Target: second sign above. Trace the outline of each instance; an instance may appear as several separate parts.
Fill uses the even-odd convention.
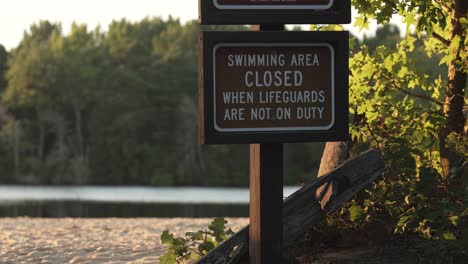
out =
[[[230,24],[260,24],[264,25],[283,24],[346,24],[351,22],[351,7],[350,0],[199,0],[199,20],[201,24],[209,25]]]
[[[329,9],[333,4],[334,0],[291,0],[287,1],[267,0],[214,0],[214,4],[217,8],[222,9],[286,9],[313,9],[317,10],[324,9]]]

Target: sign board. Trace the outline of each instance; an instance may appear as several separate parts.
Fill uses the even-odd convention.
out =
[[[215,129],[219,132],[254,131],[312,130],[326,130],[332,127],[334,123],[334,49],[329,43],[222,43],[214,46],[214,64],[213,69],[214,83],[213,87],[214,99]]]
[[[342,140],[347,139],[348,129],[348,32],[203,32],[201,34],[200,77],[199,93],[200,97],[202,138],[202,143],[263,143]]]
[[[201,24],[260,24],[264,25],[273,24],[343,24],[351,22],[351,5],[350,0],[199,0],[199,19]]]
[[[330,8],[333,4],[334,0],[292,0],[288,1],[268,0],[213,0],[215,6],[219,9],[248,9],[252,10],[255,9],[259,10],[266,9],[313,9],[317,10],[326,9]]]

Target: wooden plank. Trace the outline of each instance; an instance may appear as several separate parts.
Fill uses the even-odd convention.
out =
[[[378,150],[370,150],[344,163],[339,167],[333,171],[323,176],[318,178],[309,185],[302,188],[286,199],[283,203],[283,250],[292,245],[311,227],[319,223],[328,214],[337,209],[372,182],[382,175],[386,168],[385,163]],[[249,226],[242,230],[216,248],[201,259],[196,263],[203,264],[217,264],[240,263],[231,261],[233,253],[236,261],[243,259],[239,255],[246,254],[246,250],[241,250],[237,255],[232,252],[234,248],[241,249],[245,247],[248,243]],[[315,193],[318,188],[329,181],[334,181],[340,185],[340,192],[322,209],[320,205],[315,199]]]
[[[260,212],[262,203],[261,194],[261,184],[260,145],[256,144],[257,145],[250,145],[250,190],[249,213],[250,218],[249,241],[249,250],[250,262],[253,264],[259,264],[261,256],[261,222],[261,212]]]
[[[255,264],[270,263],[268,264],[280,263],[282,255],[282,240],[283,232],[282,215],[283,193],[283,144],[254,144],[250,146],[250,228],[249,243],[250,263]]]

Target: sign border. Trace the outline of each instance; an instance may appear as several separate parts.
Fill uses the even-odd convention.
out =
[[[281,32],[271,31],[267,32],[237,31],[200,31],[199,36],[199,86],[198,90],[199,102],[199,120],[200,140],[201,144],[239,144],[305,142],[344,141],[349,139],[349,87],[348,83],[349,69],[349,31],[327,31],[311,32],[303,31]],[[297,130],[271,131],[256,131],[220,132],[215,129],[214,112],[214,55],[213,51],[215,46],[224,43],[281,43],[285,45],[296,43],[329,43],[335,50],[334,63],[335,87],[335,122],[329,130]]]
[[[301,130],[308,131],[327,130],[334,126],[335,120],[335,75],[334,71],[335,63],[334,59],[335,57],[335,52],[333,48],[334,47],[327,43],[264,43],[258,42],[260,43],[222,43],[218,44],[213,47],[213,95],[214,103],[214,123],[215,129],[219,132],[248,132],[271,131],[290,131],[292,130],[297,131]],[[327,126],[317,127],[319,126],[309,127],[282,127],[260,128],[222,128],[218,126],[216,116],[216,59],[215,55],[218,48],[223,46],[234,47],[240,47],[244,46],[251,47],[273,47],[278,46],[301,47],[314,47],[318,46],[322,47],[324,46],[330,48],[332,62],[331,63],[331,76],[332,114],[331,123]]]
[[[213,4],[214,4],[216,8],[223,10],[223,9],[238,10],[282,10],[286,9],[293,10],[303,9],[320,10],[324,10],[328,9],[333,6],[334,2],[334,0],[329,0],[329,4],[325,5],[269,5],[223,5],[218,3],[218,0],[213,0]]]
[[[290,24],[347,24],[351,23],[351,0],[343,0],[341,1],[331,0],[331,6],[326,8],[310,7],[310,5],[306,5],[306,8],[302,6],[291,7],[286,5],[284,6],[260,8],[254,6],[232,7],[225,7],[221,8],[216,6],[217,0],[199,0],[199,23],[203,25],[235,25],[258,24],[267,25]]]

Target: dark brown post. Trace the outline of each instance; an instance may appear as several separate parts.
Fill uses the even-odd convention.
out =
[[[282,214],[283,192],[283,144],[254,144],[250,146],[250,243],[250,264],[269,264],[282,263]]]
[[[252,144],[250,147],[250,226],[249,240],[250,264],[282,264],[282,246],[283,232],[282,215],[283,193],[283,144]],[[252,25],[251,31],[284,31],[284,25]]]

